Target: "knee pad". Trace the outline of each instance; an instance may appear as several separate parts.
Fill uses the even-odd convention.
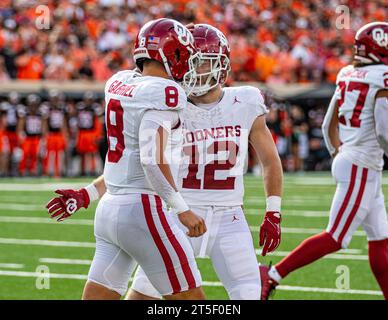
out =
[[[115,268],[110,267],[103,269],[97,266],[92,266],[88,276],[88,280],[94,282],[107,288],[120,294],[121,296],[125,294],[128,288],[129,275],[124,273],[119,272],[122,270],[113,269]]]
[[[231,300],[260,300],[261,298],[261,287],[260,282],[258,283],[252,283],[240,284],[231,288],[228,289],[228,294]]]
[[[225,265],[230,279],[226,282],[239,281],[250,281],[254,278],[259,276],[257,258],[253,246],[252,237],[250,233],[244,232],[238,232],[231,236],[222,237],[219,241],[219,246],[221,257],[213,255],[213,259],[225,259]]]
[[[120,295],[124,295],[128,288],[128,283],[131,275],[137,263],[123,251],[115,246],[97,237],[96,240],[96,252],[88,274],[88,280],[92,281],[120,294]]]
[[[137,291],[137,292],[147,296],[159,299],[163,298],[162,297],[162,295],[156,290],[147,277],[144,272],[143,270],[142,273],[137,272],[134,279],[132,284],[131,289]]]

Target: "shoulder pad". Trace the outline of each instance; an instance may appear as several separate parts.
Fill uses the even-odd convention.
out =
[[[255,113],[260,115],[268,112],[267,108],[265,105],[264,97],[260,89],[257,88],[252,86],[243,86],[239,87],[236,87],[232,89],[236,94],[243,104],[253,107],[254,107]]]
[[[388,66],[386,65],[376,65],[369,69],[370,74],[368,74],[370,79],[370,82],[375,84],[378,88],[383,89],[388,89]]]
[[[187,101],[187,97],[185,92],[181,86],[173,81],[166,79],[161,78],[159,79],[151,79],[142,83],[136,95],[144,95],[149,103],[149,107],[153,109],[160,110],[180,110],[186,107]]]
[[[246,98],[247,100],[247,102],[254,104],[261,103],[259,104],[264,104],[264,96],[261,91],[261,90],[255,87],[251,86],[241,86],[243,87],[238,87]]]
[[[354,68],[354,66],[352,65],[348,65],[344,67],[338,72],[336,82],[337,86],[338,84],[338,83],[343,75],[348,72],[352,71]]]
[[[120,71],[111,76],[106,82],[105,87],[105,93],[106,93],[108,89],[113,82],[117,80],[123,81],[127,81],[132,78],[139,77],[142,75],[134,70],[122,70],[124,71]]]

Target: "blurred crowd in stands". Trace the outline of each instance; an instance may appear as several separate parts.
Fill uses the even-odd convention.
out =
[[[295,172],[298,171],[312,171],[329,170],[331,165],[331,158],[327,150],[324,142],[321,128],[327,107],[326,103],[319,104],[311,108],[305,109],[298,105],[274,100],[266,102],[269,108],[266,121],[275,142],[285,171]]]
[[[104,102],[92,92],[85,92],[82,99],[72,99],[57,90],[51,90],[45,95],[29,94],[23,97],[12,91],[8,96],[0,97],[0,176],[35,176],[45,175],[58,177],[60,176],[97,175],[101,173],[107,149],[107,143],[104,122]],[[267,117],[267,125],[271,131],[286,171],[327,170],[330,165],[330,158],[324,145],[321,128],[326,106],[322,105],[305,111],[299,105],[291,105],[271,98],[266,100],[270,111]],[[248,170],[255,173],[255,160],[252,152]]]
[[[336,75],[341,67],[351,62],[354,30],[371,21],[387,21],[388,13],[386,0],[367,1],[359,0],[173,0],[166,1],[136,0],[0,0],[0,82],[10,79],[33,80],[71,80],[104,81],[119,70],[134,68],[132,53],[133,43],[140,26],[149,20],[161,17],[172,17],[182,22],[210,23],[222,30],[226,35],[231,45],[232,72],[226,85],[231,85],[236,81],[257,81],[272,85],[313,82],[318,84],[335,82]],[[58,91],[52,90],[45,96],[34,94],[22,97],[14,91],[0,98],[0,176],[36,175],[71,176],[100,174],[107,147],[104,129],[103,102],[91,92],[85,92],[83,99],[72,99]],[[288,171],[323,170],[330,168],[330,158],[324,145],[321,128],[327,102],[315,101],[312,106],[306,107],[272,99],[267,103],[270,109],[266,119],[282,159],[284,169]],[[351,19],[349,29],[337,29],[336,23],[341,12],[335,12],[340,4],[348,6]],[[249,171],[255,171],[255,157],[251,157]],[[41,17],[47,7],[48,16]],[[38,5],[48,6],[37,11]],[[49,20],[49,26],[41,25]]]
[[[340,0],[173,0],[167,1],[137,0],[0,0],[0,80],[10,79],[53,79],[57,80],[80,79],[104,81],[116,71],[134,67],[131,54],[133,43],[140,26],[149,20],[161,17],[172,17],[184,23],[192,22],[213,24],[226,34],[231,44],[232,81],[260,81],[272,84],[315,82],[334,82],[336,74],[340,68],[351,60],[354,31],[367,22],[376,21],[387,21],[386,1]],[[335,22],[341,22],[340,13],[335,10],[341,3],[349,7],[351,17],[349,29],[338,29]],[[37,16],[42,22],[42,11],[36,12],[37,6],[43,4],[49,8],[49,29],[37,28]]]
[[[65,95],[56,90],[51,90],[48,95],[47,100],[36,94],[30,94],[22,99],[18,93],[12,92],[4,99],[0,99],[0,176],[31,176],[46,175],[58,177],[63,176],[83,176],[87,175],[94,176],[102,173],[102,165],[107,148],[104,120],[104,108],[93,92],[86,92],[81,100],[66,99]]]

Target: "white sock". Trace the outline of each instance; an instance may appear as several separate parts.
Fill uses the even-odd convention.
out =
[[[280,283],[280,282],[282,278],[274,266],[272,266],[268,272],[268,275],[274,280],[278,283]]]

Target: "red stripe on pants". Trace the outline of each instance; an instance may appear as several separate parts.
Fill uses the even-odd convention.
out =
[[[347,207],[354,188],[357,171],[357,166],[353,164],[351,174],[351,178],[348,189],[341,207],[338,213],[333,226],[329,232],[332,236],[334,234],[345,211]]]
[[[340,243],[342,243],[342,241],[352,222],[359,208],[365,188],[366,182],[367,180],[368,170],[367,168],[363,168],[361,180],[360,188],[357,195],[355,203],[347,219],[342,231],[339,236],[338,241]]]
[[[155,197],[157,210],[159,215],[159,217],[165,232],[178,257],[182,267],[189,289],[195,288],[196,284],[195,279],[192,272],[186,255],[182,247],[179,242],[178,242],[169,225],[166,218],[162,208],[162,203],[160,197],[156,196]]]
[[[153,239],[161,255],[164,262],[171,285],[173,290],[173,294],[181,292],[181,287],[178,279],[173,265],[172,260],[159,234],[154,222],[152,215],[149,197],[147,194],[142,194],[141,197],[145,215],[145,218]]]

